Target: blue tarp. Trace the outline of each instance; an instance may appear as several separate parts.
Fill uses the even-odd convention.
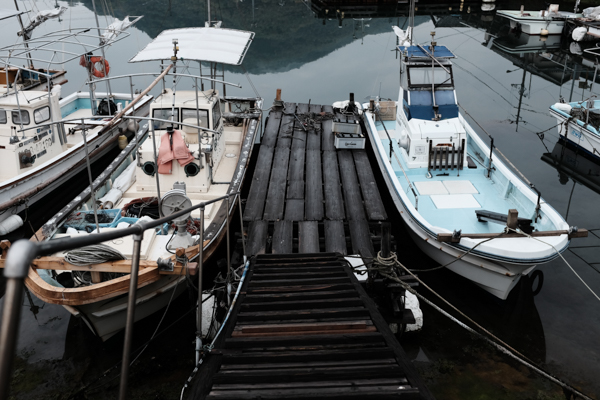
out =
[[[408,46],[410,47],[402,46],[398,46],[398,49],[403,52],[406,51],[409,58],[414,57],[418,58],[429,57],[422,49],[417,46]],[[455,58],[455,55],[445,46],[436,46],[434,49],[433,55],[438,58]],[[421,46],[424,48],[431,54],[430,46]]]

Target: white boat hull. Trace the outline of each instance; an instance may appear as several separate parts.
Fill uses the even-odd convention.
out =
[[[126,324],[128,296],[124,296],[100,302],[75,307],[82,318],[91,330],[104,341],[108,339],[123,330]],[[143,319],[167,306],[171,300],[176,298],[184,292],[187,288],[185,281],[185,277],[173,276],[165,276],[156,282],[137,290],[136,306],[134,317],[134,322]]]
[[[87,165],[85,159],[86,149],[83,145],[74,147],[34,169],[30,170],[25,173],[14,178],[0,183],[0,211],[10,209],[10,212],[4,212],[0,217],[0,222],[12,215],[18,213],[42,199],[51,192],[85,169]],[[124,119],[107,132],[99,136],[90,136],[88,146],[88,152],[92,164],[117,146],[119,133],[127,130],[129,120]],[[150,101],[150,96],[149,98],[134,111],[136,115],[144,116],[148,114]],[[15,199],[20,200],[15,203]]]
[[[562,18],[543,17],[540,15],[540,11],[524,11],[523,16],[520,11],[498,10],[496,14],[509,20],[511,29],[515,29],[519,30],[523,33],[530,35],[541,35],[543,30],[548,32],[543,35],[558,35],[562,34],[565,21],[568,18],[575,18],[582,15],[578,14],[560,12]]]
[[[556,117],[558,124],[559,136],[564,139],[589,153],[591,155],[597,158],[600,158],[600,135],[578,124],[576,120],[568,122],[567,126],[565,128],[565,123],[566,118],[562,115],[552,111],[552,114]]]

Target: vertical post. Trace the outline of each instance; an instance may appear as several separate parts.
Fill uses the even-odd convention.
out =
[[[38,247],[32,242],[25,240],[19,240],[13,245],[8,253],[5,264],[4,275],[6,278],[6,288],[1,322],[0,325],[0,399],[7,399],[12,375],[12,365],[15,353],[15,347],[17,342],[18,328],[20,320],[20,313],[22,308],[23,286],[23,282],[26,276],[31,262],[37,254]]]
[[[196,107],[197,121],[197,125],[200,127],[200,123],[199,102],[198,95],[199,97],[198,88],[198,79],[194,77],[195,83]],[[202,146],[201,148],[202,142],[201,138],[202,134],[202,129],[198,128],[198,155],[199,165],[201,169],[202,167]]]
[[[227,239],[226,237],[227,247],[227,281],[229,284],[230,272],[231,274],[230,247],[230,233],[229,229],[230,221],[230,195],[228,195],[226,199],[227,206],[226,225],[226,233]]]
[[[157,196],[158,201],[160,202],[161,196],[160,191],[160,187],[158,169],[158,156],[156,146],[156,139],[155,134],[154,121],[151,120],[150,122],[152,134],[152,139],[154,155],[154,161],[157,169],[155,174],[156,178]],[[163,216],[161,210],[160,206],[159,209],[159,213],[161,218]]]
[[[132,80],[132,76],[129,76],[130,86],[130,90],[131,98],[133,101],[134,97],[134,91],[133,89],[134,85]]]
[[[82,118],[82,134],[84,143],[86,164],[87,164],[87,169],[90,187],[90,192],[93,208],[94,214],[97,233],[100,233],[97,211],[97,207],[94,190],[90,161],[89,157],[87,141],[86,136],[86,132],[84,120]]]
[[[102,70],[105,77],[108,77],[108,72],[106,69],[106,60],[105,56],[104,45],[100,45],[100,49],[102,54]],[[93,9],[95,17],[97,28],[99,39],[102,43],[102,36],[99,25],[98,15],[96,11],[95,0],[92,0]],[[110,105],[110,101],[113,97],[110,82],[107,78],[106,82],[109,95],[108,100],[108,106],[109,114],[112,115]]]
[[[196,321],[196,365],[198,365],[200,358],[200,353],[202,349],[202,288],[203,258],[204,227],[204,219],[205,207],[203,204],[200,208],[201,227],[199,235],[198,254],[198,301]]]
[[[132,258],[132,263],[130,277],[129,293],[128,302],[123,353],[119,396],[119,400],[125,400],[127,391],[128,381],[128,373],[130,365],[130,355],[136,302],[138,275],[140,256],[141,242],[143,238],[143,227],[140,227],[140,233],[134,235],[134,240]]]
[[[391,253],[390,226],[389,222],[383,222],[381,225],[381,254],[382,258],[389,258]]]
[[[490,150],[489,160],[489,164],[487,176],[489,179],[491,175],[492,162],[492,159],[494,143],[494,139],[491,137],[490,136],[491,141]]]
[[[243,253],[244,265],[247,261],[246,250],[244,232],[243,220],[243,216],[241,198],[241,193],[239,193],[238,196],[238,203],[240,219],[240,229],[242,241],[242,245]]]

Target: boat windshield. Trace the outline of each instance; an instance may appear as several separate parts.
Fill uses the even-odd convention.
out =
[[[453,83],[451,66],[447,65],[443,68],[437,66],[432,68],[431,66],[413,66],[408,69],[408,83],[410,87],[421,87],[426,86],[431,87],[432,84],[436,86],[453,87]]]

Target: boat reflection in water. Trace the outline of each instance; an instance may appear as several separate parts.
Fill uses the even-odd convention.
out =
[[[584,152],[572,145],[567,143],[561,136],[551,153],[544,153],[541,159],[548,164],[555,168],[559,174],[559,180],[561,184],[566,185],[570,178],[573,182],[573,184],[580,183],[597,193],[600,194],[600,164],[597,158],[590,157]]]

